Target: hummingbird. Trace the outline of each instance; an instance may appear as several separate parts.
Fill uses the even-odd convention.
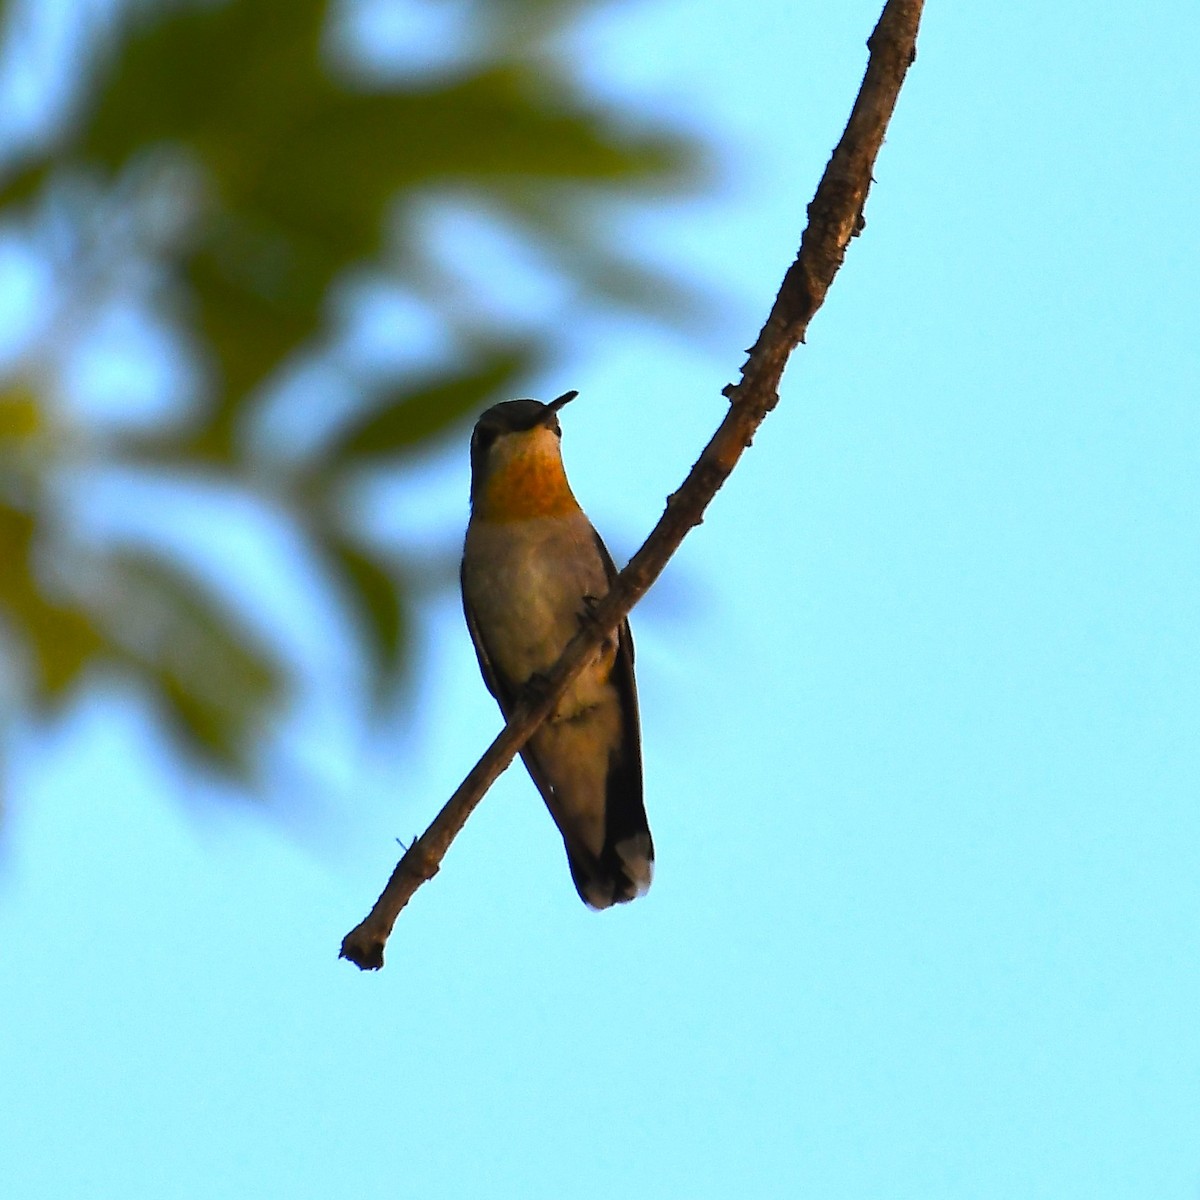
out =
[[[471,509],[460,572],[465,616],[484,680],[506,720],[526,688],[553,665],[591,608],[607,591],[617,572],[607,548],[574,497],[562,465],[559,410],[579,394],[570,390],[547,405],[532,399],[509,400],[490,407],[478,419],[471,438]],[[644,806],[639,720],[632,639],[627,620],[600,647],[520,753],[563,839],[572,879],[582,901],[596,910],[643,895],[651,883],[654,849]]]

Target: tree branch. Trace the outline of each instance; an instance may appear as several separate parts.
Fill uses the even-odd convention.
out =
[[[800,342],[842,263],[848,242],[864,228],[863,210],[872,179],[872,170],[908,67],[913,63],[923,0],[889,0],[868,43],[869,62],[846,128],[829,162],[808,211],[809,221],[796,259],[787,272],[773,308],[742,370],[740,381],[723,389],[731,408],[682,485],[668,500],[663,517],[563,652],[536,700],[526,698],[426,831],[404,854],[368,917],[344,938],[340,954],[365,970],[382,967],[384,947],[399,914],[418,887],[437,872],[446,851],[483,795],[553,708],[595,650],[653,584],[690,529],[701,522],[705,509],[731,472],[762,421],[778,402],[777,388],[788,357]]]

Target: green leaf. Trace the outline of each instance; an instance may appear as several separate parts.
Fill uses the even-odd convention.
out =
[[[529,373],[534,363],[534,350],[527,345],[498,352],[470,369],[440,376],[408,392],[400,399],[369,412],[362,419],[347,426],[325,451],[327,460],[336,464],[360,463],[392,457],[428,443],[432,438],[493,401],[507,397],[517,379]]]
[[[219,390],[209,421],[197,431],[191,448],[200,456],[222,462],[234,461],[239,451],[237,441],[240,413],[253,398],[251,393],[268,379],[287,355],[318,330],[326,290],[335,272],[335,261],[297,265],[291,255],[279,269],[278,288],[270,288],[266,281],[252,282],[229,267],[233,246],[194,255],[186,269],[195,305],[195,321],[202,338],[201,345],[211,353]]]
[[[405,593],[397,577],[358,546],[337,533],[328,530],[318,538],[339,588],[350,604],[356,624],[363,633],[372,676],[372,690],[375,707],[381,706],[393,692],[403,673],[407,660],[409,626],[404,599]]]
[[[25,659],[31,671],[32,699],[36,707],[45,711],[53,710],[69,694],[85,669],[106,648],[106,640],[87,613],[62,599],[47,597],[35,572],[34,555],[36,520],[32,514],[0,505],[0,613],[20,647],[18,656]]]
[[[37,396],[26,388],[17,386],[0,391],[0,453],[29,441],[45,431],[46,421],[43,406]]]
[[[191,143],[215,137],[215,144],[262,142],[328,81],[320,65],[320,40],[328,4],[323,0],[228,0],[222,3],[160,4],[135,8],[125,18],[124,36],[113,40],[118,51],[102,75],[90,112],[85,114],[76,138],[77,149],[86,158],[116,169],[142,146],[162,141]],[[235,163],[217,162],[221,174]]]
[[[197,578],[164,559],[126,551],[111,558],[107,564],[111,583],[106,615],[128,666],[159,699],[163,714],[187,750],[229,774],[245,777],[253,770],[253,746],[264,731],[267,718],[280,707],[286,691],[285,673],[275,654],[238,617]]]
[[[17,164],[0,184],[0,205],[5,207],[18,205],[35,197],[42,189],[50,175],[53,165],[52,161],[42,157],[30,157]]]

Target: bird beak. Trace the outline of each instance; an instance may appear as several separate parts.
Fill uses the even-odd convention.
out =
[[[578,396],[578,391],[572,390],[564,393],[551,402],[546,406],[548,413],[556,413],[563,407]]]

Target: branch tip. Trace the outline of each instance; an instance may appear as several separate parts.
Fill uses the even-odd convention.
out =
[[[344,938],[339,954],[339,959],[345,959],[365,971],[382,969],[384,963],[384,939],[376,938],[369,941],[361,941],[358,936],[360,932],[361,926],[355,929]]]

